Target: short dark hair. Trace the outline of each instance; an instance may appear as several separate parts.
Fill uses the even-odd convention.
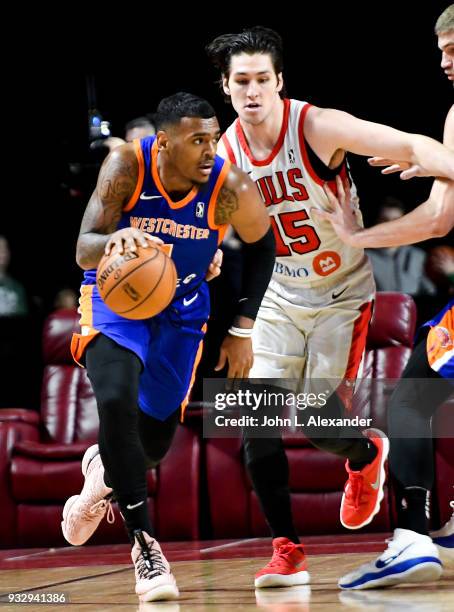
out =
[[[129,121],[125,124],[124,129],[125,133],[135,128],[146,127],[150,127],[154,128],[154,118],[150,115],[145,116],[141,116],[133,119]]]
[[[158,130],[164,129],[166,126],[179,124],[183,117],[210,118],[217,116],[214,109],[207,101],[195,95],[183,92],[180,92],[165,98],[159,103],[155,116],[156,128]]]
[[[258,53],[270,55],[276,75],[283,71],[283,42],[281,37],[275,30],[261,26],[257,26],[246,29],[239,33],[224,34],[216,38],[205,47],[208,56],[213,65],[221,72],[222,76],[229,78],[231,60],[232,56],[243,53],[251,54]],[[285,97],[284,87],[281,93],[281,97]]]

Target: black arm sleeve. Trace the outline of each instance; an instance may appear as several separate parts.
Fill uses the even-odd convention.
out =
[[[244,316],[255,320],[264,295],[270,281],[274,266],[275,258],[275,241],[273,232],[271,226],[264,236],[258,241],[251,243],[243,243],[242,252],[243,260],[241,292],[236,315]]]

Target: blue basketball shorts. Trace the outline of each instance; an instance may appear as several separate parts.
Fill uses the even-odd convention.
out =
[[[140,377],[138,404],[141,410],[159,420],[165,420],[180,407],[185,408],[195,376],[195,372],[202,353],[202,344],[210,309],[208,284],[204,281],[199,287],[186,295],[173,301],[163,312],[149,319],[141,320],[130,320],[116,314],[107,307],[100,296],[95,285],[82,285],[79,311],[81,315],[81,333],[73,335],[71,347],[73,356],[77,363],[81,364],[84,352],[90,342],[99,332],[136,354],[144,365]]]

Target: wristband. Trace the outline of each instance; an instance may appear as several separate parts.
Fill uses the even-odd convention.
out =
[[[229,334],[237,337],[244,338],[251,338],[253,329],[251,328],[243,328],[232,326],[231,326],[228,331]]]

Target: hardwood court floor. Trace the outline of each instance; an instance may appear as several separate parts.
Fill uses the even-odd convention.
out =
[[[30,610],[81,610],[85,612],[111,610],[187,611],[248,610],[259,609],[278,612],[291,611],[316,611],[348,610],[433,612],[454,610],[454,570],[446,570],[440,582],[415,587],[410,585],[379,590],[356,592],[341,592],[336,585],[339,576],[374,557],[375,552],[383,549],[383,534],[368,536],[363,534],[354,536],[319,537],[305,538],[309,559],[312,581],[310,586],[281,589],[253,590],[253,573],[269,559],[270,544],[268,539],[245,540],[238,542],[203,542],[170,543],[162,547],[171,561],[181,594],[178,602],[140,604],[134,592],[134,576],[128,560],[128,546],[105,546],[52,549],[0,551],[0,593],[53,593],[64,592],[70,603],[64,605],[0,605],[0,612],[24,608]],[[364,552],[351,552],[359,549]]]

